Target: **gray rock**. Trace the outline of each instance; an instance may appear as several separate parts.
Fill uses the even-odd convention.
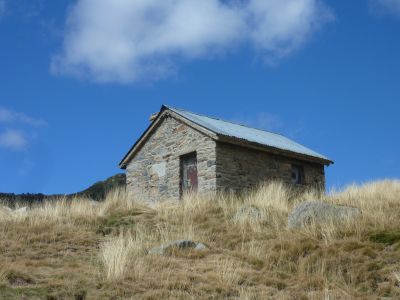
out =
[[[241,217],[245,216],[249,217],[253,219],[259,219],[262,217],[262,213],[260,209],[254,206],[250,205],[251,206],[245,205],[241,207],[240,207],[233,217],[233,221],[237,222]]]
[[[25,206],[25,207],[16,208],[14,212],[17,213],[23,213],[28,211],[29,209],[29,208]]]
[[[202,243],[197,243],[196,248],[195,246],[194,250],[203,250],[207,249],[207,246]]]
[[[357,216],[361,215],[361,210],[357,208],[350,207],[320,202],[303,202],[296,207],[288,217],[288,228],[295,228],[302,227],[309,224],[313,222],[320,223],[325,223],[331,221],[336,222],[357,217]]]
[[[158,247],[153,248],[148,251],[148,254],[160,254],[160,255],[164,254],[169,251],[176,249],[192,249],[198,251],[207,249],[207,246],[202,243],[198,243],[190,240],[174,240],[162,245]]]

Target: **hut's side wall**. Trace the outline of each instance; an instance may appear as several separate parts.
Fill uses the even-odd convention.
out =
[[[280,180],[285,183],[293,185],[291,181],[291,171],[292,165],[299,165],[303,167],[304,173],[304,181],[302,185],[295,185],[298,189],[303,189],[311,187],[323,191],[325,190],[325,181],[324,166],[320,164],[300,161],[262,151],[250,149],[226,143],[218,143],[216,148],[217,164],[217,187],[218,191],[223,191],[242,192],[256,187],[263,182],[271,180]]]
[[[181,122],[173,117],[167,116],[158,127],[151,135],[126,168],[127,182],[127,190],[133,199],[139,199],[149,202],[154,202],[164,199],[179,199],[180,195],[180,156],[196,151],[197,156],[198,182],[198,190],[203,193],[216,191],[216,155],[215,151],[216,145],[215,141],[205,135]]]

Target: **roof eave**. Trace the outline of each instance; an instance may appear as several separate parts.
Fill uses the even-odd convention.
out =
[[[217,141],[233,144],[240,146],[254,149],[272,153],[276,154],[283,155],[298,159],[312,162],[322,164],[328,166],[334,163],[332,160],[319,157],[313,156],[292,151],[262,144],[241,139],[230,136],[223,135],[219,134]]]

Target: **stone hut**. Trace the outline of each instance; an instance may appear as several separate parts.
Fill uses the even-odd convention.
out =
[[[241,192],[255,187],[264,181],[273,180],[279,180],[300,188],[313,187],[321,190],[325,190],[325,176],[324,167],[334,163],[330,159],[281,135],[174,108],[163,105],[159,113],[155,114],[150,118],[151,124],[120,162],[120,168],[126,169],[128,192],[137,198],[152,202],[162,199],[180,199],[184,193],[189,192],[213,193],[222,191],[235,192]]]

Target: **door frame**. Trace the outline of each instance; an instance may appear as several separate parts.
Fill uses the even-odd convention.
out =
[[[180,164],[180,174],[179,183],[180,199],[187,192],[197,192],[198,186],[198,177],[197,158],[197,151],[193,151],[179,156]],[[184,189],[184,179],[185,181],[184,174],[184,162],[191,159],[194,159],[195,164],[196,168],[196,173],[197,185],[195,190],[188,190]]]

